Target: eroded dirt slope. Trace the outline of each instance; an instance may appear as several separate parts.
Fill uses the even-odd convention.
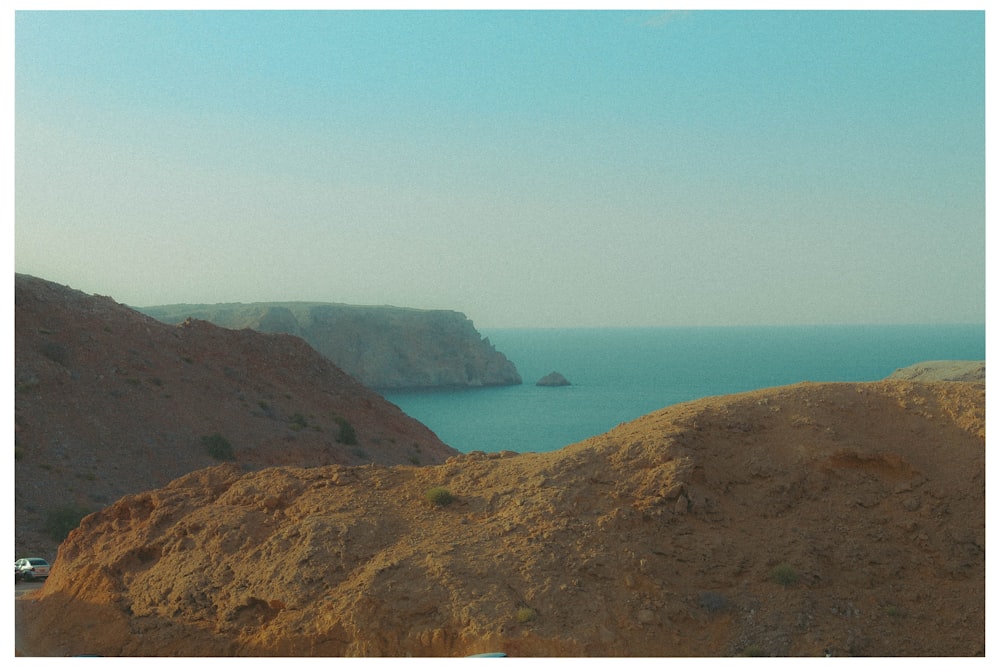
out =
[[[977,383],[882,382],[859,384],[802,384],[676,405],[558,451],[542,454],[467,454],[432,467],[285,467],[246,473],[231,465],[195,472],[153,492],[130,496],[87,520],[63,545],[52,579],[20,609],[20,646],[28,654],[374,656],[457,656],[492,650],[516,656],[683,656],[792,655],[958,656],[985,654],[985,387]],[[448,506],[433,506],[423,495],[435,486],[444,486],[457,498]]]

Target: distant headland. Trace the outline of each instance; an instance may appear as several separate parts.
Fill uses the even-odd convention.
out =
[[[135,308],[141,312],[165,323],[177,324],[189,318],[204,320],[228,329],[251,329],[265,333],[287,333],[300,337],[343,370],[370,388],[385,390],[519,385],[523,382],[514,364],[475,329],[473,322],[460,312],[445,310],[426,310],[389,306],[362,306],[332,303],[300,302],[182,304]]]

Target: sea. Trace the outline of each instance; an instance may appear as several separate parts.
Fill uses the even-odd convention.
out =
[[[468,389],[383,392],[385,397],[435,432],[442,441],[462,452],[483,451],[547,452],[601,434],[620,424],[671,405],[700,398],[805,382],[852,382],[881,380],[897,369],[929,360],[982,360],[986,358],[985,324],[949,325],[813,326],[615,328],[482,329],[480,333],[515,364],[523,380],[523,385]],[[536,381],[555,370],[572,384],[561,387],[539,387]]]

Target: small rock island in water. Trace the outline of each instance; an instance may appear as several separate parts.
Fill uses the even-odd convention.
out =
[[[555,387],[562,386],[569,386],[571,383],[560,373],[554,371],[537,381],[536,385],[539,386]]]

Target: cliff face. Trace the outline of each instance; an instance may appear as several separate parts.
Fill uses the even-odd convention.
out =
[[[230,330],[197,320],[171,327],[104,297],[96,297],[37,278],[17,274],[15,278],[15,547],[18,555],[54,556],[57,544],[45,526],[54,516],[98,510],[127,494],[155,488],[194,470],[217,464],[230,455],[241,468],[250,470],[275,465],[381,464],[435,464],[458,452],[441,442],[430,430],[346,374],[300,339],[289,335]]]
[[[436,466],[273,468],[251,473],[226,465],[195,472],[152,492],[131,496],[90,517],[63,543],[50,581],[18,606],[18,647],[27,655],[215,656],[458,656],[498,650],[513,656],[823,656],[968,656],[985,654],[985,387],[971,382],[880,382],[876,383],[800,384],[672,406],[575,445],[543,454],[466,454]],[[427,501],[427,491],[443,485],[455,498],[445,506]]]
[[[379,389],[399,389],[445,387],[476,387],[520,384],[522,380],[513,363],[477,332],[472,322],[462,313],[451,311],[434,311],[382,306],[357,306],[323,303],[262,303],[258,304],[174,305],[140,308],[141,312],[168,323],[179,323],[190,317],[205,320],[226,328],[249,328],[264,332],[288,333],[301,337],[322,354],[367,386]]]

